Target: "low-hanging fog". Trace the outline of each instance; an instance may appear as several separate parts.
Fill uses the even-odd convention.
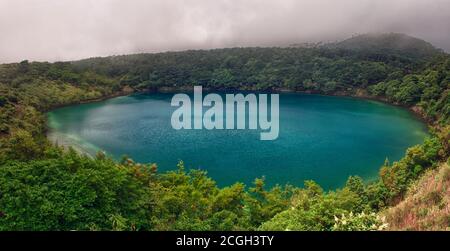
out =
[[[143,52],[155,52],[173,50],[218,48],[222,47],[287,45],[295,43],[339,40],[357,34],[372,32],[395,32],[404,33],[424,39],[445,50],[450,52],[450,0],[247,0],[57,0],[0,0],[0,62],[14,62],[26,59],[44,61],[70,60],[96,56],[102,56]]]

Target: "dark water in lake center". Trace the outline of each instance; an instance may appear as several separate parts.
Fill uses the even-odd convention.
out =
[[[302,185],[304,180],[311,179],[316,181],[326,189],[336,188],[343,185],[349,175],[359,175],[366,179],[374,179],[387,156],[391,161],[400,159],[408,147],[422,142],[427,135],[426,127],[406,110],[377,102],[350,98],[300,94],[280,94],[280,137],[274,141],[259,141],[260,130],[174,130],[171,126],[171,114],[177,108],[170,105],[172,94],[139,94],[130,96],[115,98],[102,102],[71,106],[55,110],[49,113],[50,138],[62,144],[69,144],[92,154],[99,150],[104,150],[116,159],[126,154],[136,161],[146,163],[157,163],[160,171],[175,169],[178,161],[183,160],[187,168],[197,168],[207,170],[209,175],[221,186],[229,185],[238,181],[250,184],[257,177],[265,176],[268,185],[285,184]]]

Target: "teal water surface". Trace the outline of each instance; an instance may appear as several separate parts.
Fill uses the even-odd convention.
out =
[[[157,163],[159,171],[174,170],[178,161],[183,160],[187,168],[204,169],[222,187],[239,181],[249,185],[257,177],[265,176],[268,185],[281,184],[291,184],[301,186],[304,180],[313,179],[326,189],[341,187],[349,175],[358,175],[368,180],[376,177],[379,169],[386,157],[391,161],[400,159],[408,147],[422,142],[427,135],[426,126],[405,109],[376,102],[351,98],[301,94],[280,94],[280,130],[279,139],[272,141],[259,141],[260,130],[174,130],[171,126],[171,114],[177,108],[170,105],[172,94],[138,94],[95,103],[71,106],[55,110],[49,113],[50,138],[60,144],[68,144],[93,155],[100,149],[117,159],[126,154],[136,161],[144,163]]]

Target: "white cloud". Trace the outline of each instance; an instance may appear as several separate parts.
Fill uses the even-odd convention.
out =
[[[376,32],[401,32],[420,37],[446,50],[450,50],[450,34],[447,27],[450,22],[450,0],[444,0],[310,0],[146,0],[0,0],[0,62],[11,62],[25,59],[34,60],[67,60],[98,56],[143,52],[240,46],[257,46],[280,45],[307,41],[332,40],[341,39],[357,33]]]

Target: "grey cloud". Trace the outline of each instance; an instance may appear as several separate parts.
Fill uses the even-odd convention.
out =
[[[401,32],[424,39],[445,50],[450,51],[450,0],[281,0],[96,0],[0,0],[0,62],[12,62],[26,59],[43,61],[70,60],[91,57],[143,52],[155,52],[171,50],[200,49],[241,46],[262,46],[285,45],[293,43],[321,41],[333,41],[345,38],[358,33],[377,32]]]

